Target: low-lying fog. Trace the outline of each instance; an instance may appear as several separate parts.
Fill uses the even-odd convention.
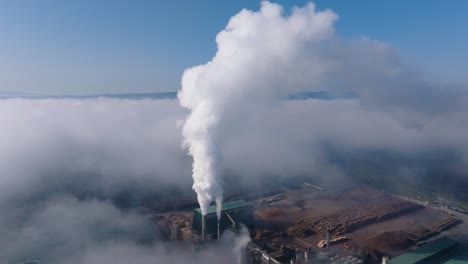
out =
[[[316,12],[311,5],[285,16],[278,6],[265,3],[260,12],[243,11],[232,19],[228,28],[221,35],[242,46],[253,47],[249,67],[243,68],[245,61],[233,66],[235,74],[227,77],[224,69],[218,74],[233,87],[256,87],[241,93],[228,93],[219,107],[224,114],[216,129],[218,148],[223,158],[221,172],[238,177],[242,183],[254,183],[265,177],[306,176],[330,182],[351,181],[348,158],[365,157],[370,162],[377,160],[390,177],[416,184],[430,174],[435,162],[447,178],[467,185],[468,145],[468,94],[465,86],[436,82],[402,63],[397,51],[387,44],[368,39],[346,40],[334,35],[333,23],[338,17],[331,11]],[[121,192],[161,193],[168,186],[192,193],[192,158],[182,146],[182,127],[189,111],[181,107],[177,99],[141,100],[103,98],[85,99],[17,99],[0,99],[0,235],[0,258],[11,259],[46,246],[57,263],[182,263],[188,260],[192,263],[236,263],[232,250],[242,237],[228,235],[217,249],[208,248],[194,255],[181,251],[157,237],[158,232],[139,215],[122,213],[111,199]],[[288,36],[274,30],[306,13],[310,27],[297,26],[299,30],[315,29],[312,43],[305,41],[299,46],[294,45],[301,34]],[[356,94],[353,98],[290,100],[271,99],[300,91],[323,91]],[[277,60],[265,61],[265,57],[275,52],[276,45],[263,53],[261,43],[269,42],[280,37],[288,47]],[[240,32],[240,42],[235,42],[229,34],[247,26],[257,31],[259,38],[245,40]],[[205,77],[204,82],[218,84],[217,80]],[[215,60],[220,65],[211,74],[223,67],[223,60]],[[219,39],[218,46],[227,45]]]

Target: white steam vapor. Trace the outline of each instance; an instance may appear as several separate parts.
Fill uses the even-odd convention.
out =
[[[187,70],[183,77],[179,100],[77,99],[9,99],[0,101],[0,210],[8,213],[0,214],[0,264],[39,246],[52,244],[56,263],[72,264],[147,263],[235,263],[238,250],[244,248],[248,235],[225,237],[226,244],[207,248],[194,255],[157,239],[152,242],[146,240],[155,233],[147,229],[143,216],[122,213],[114,200],[128,194],[128,200],[145,199],[151,202],[180,195],[184,200],[192,181],[190,174],[192,160],[179,145],[183,137],[193,158],[193,185],[203,211],[213,200],[220,205],[223,193],[220,185],[232,183],[234,192],[241,189],[244,183],[250,187],[260,183],[266,177],[288,179],[292,176],[323,177],[330,183],[341,183],[347,174],[367,165],[389,174],[380,177],[393,177],[408,182],[415,174],[428,175],[434,166],[451,168],[450,174],[439,173],[448,184],[457,179],[462,193],[468,184],[468,93],[466,88],[434,82],[403,64],[397,52],[387,44],[367,39],[345,40],[333,35],[333,23],[338,17],[331,11],[316,12],[313,4],[294,9],[285,17],[279,5],[263,2],[259,12],[244,10],[234,16],[217,38],[218,52],[210,62]],[[353,92],[356,96],[344,99],[279,100],[296,91],[320,91]],[[184,118],[190,110],[181,135],[177,121]],[[419,187],[426,183],[416,176],[413,180]]]
[[[244,252],[246,248],[248,243],[251,241],[250,236],[248,229],[244,226],[242,226],[241,229],[240,235],[235,238],[234,242],[233,253],[236,257],[237,259],[237,263],[240,264],[242,263],[242,259],[243,253]]]
[[[333,23],[338,16],[329,10],[319,12],[315,10],[315,6],[312,2],[302,8],[294,8],[290,16],[285,16],[280,5],[263,1],[259,12],[244,10],[231,18],[226,28],[218,34],[216,39],[218,51],[210,62],[186,70],[182,78],[182,88],[178,95],[181,105],[191,111],[184,124],[183,135],[190,154],[193,158],[193,188],[196,192],[202,213],[206,214],[207,208],[211,202],[215,201],[219,218],[223,193],[220,182],[222,164],[221,145],[223,141],[220,130],[231,118],[239,119],[243,113],[253,102],[268,102],[285,96],[293,90],[314,83],[315,79],[311,78],[305,83],[295,77],[297,72],[294,65],[305,46],[326,39],[333,34]]]

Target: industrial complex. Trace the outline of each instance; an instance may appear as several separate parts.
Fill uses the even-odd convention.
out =
[[[434,201],[427,201],[398,196],[363,185],[357,185],[336,189],[308,183],[304,183],[292,188],[281,188],[262,197],[238,194],[233,199],[226,201],[223,205],[219,224],[214,205],[208,208],[207,214],[203,217],[200,208],[187,206],[186,201],[182,207],[160,210],[154,207],[144,209],[149,213],[154,224],[167,235],[168,240],[186,242],[182,244],[196,254],[197,249],[211,243],[216,243],[227,229],[235,233],[243,226],[249,229],[251,239],[242,256],[244,263],[261,264],[276,263],[380,263],[397,264],[444,263],[453,264],[468,263],[468,215],[455,211]]]

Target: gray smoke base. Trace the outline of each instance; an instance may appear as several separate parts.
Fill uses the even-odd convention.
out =
[[[244,253],[248,243],[251,241],[250,236],[248,229],[244,226],[242,226],[240,232],[239,236],[236,236],[235,241],[234,239],[233,253],[237,260],[237,263],[240,264],[242,263],[242,258],[245,254]]]
[[[188,249],[172,243],[164,242],[163,238],[154,236],[156,231],[145,218],[139,215],[130,213],[122,213],[107,202],[93,200],[81,201],[69,196],[60,196],[40,203],[29,209],[8,208],[2,207],[1,210],[8,209],[9,214],[1,214],[0,219],[0,230],[2,234],[0,241],[2,248],[0,252],[0,260],[4,263],[21,263],[29,261],[38,260],[42,263],[81,264],[99,264],[158,263],[205,263],[207,259],[219,262],[237,264],[236,257],[239,252],[232,252],[232,248],[238,246],[240,237],[233,235],[222,238],[222,244],[209,246],[194,254]]]

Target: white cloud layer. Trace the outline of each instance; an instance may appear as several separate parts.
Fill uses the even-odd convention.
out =
[[[183,135],[190,145],[192,155],[203,158],[201,172],[210,172],[208,182],[195,175],[195,187],[202,205],[220,196],[225,173],[250,184],[263,177],[285,177],[303,175],[341,180],[347,172],[336,159],[366,153],[394,153],[413,162],[414,167],[401,167],[395,163],[389,163],[405,173],[427,168],[427,156],[436,153],[454,153],[457,171],[465,171],[468,166],[468,109],[466,88],[435,82],[401,62],[398,53],[386,44],[366,39],[344,40],[334,35],[333,23],[338,17],[331,11],[316,11],[312,4],[294,9],[286,16],[279,5],[263,2],[259,12],[244,10],[232,18],[226,28],[217,37],[219,51],[208,64],[187,70],[182,81],[183,91],[178,95],[183,109],[177,100],[51,99],[40,100],[16,99],[0,100],[0,210],[10,213],[0,215],[0,244],[5,252],[13,252],[35,238],[45,244],[50,233],[65,241],[59,253],[60,263],[178,263],[189,257],[164,244],[141,245],[138,241],[141,236],[142,219],[136,216],[126,216],[105,200],[122,190],[137,189],[157,193],[172,185],[187,191],[192,184],[191,160],[180,146],[183,138],[180,123],[191,110],[191,116],[186,120]],[[303,90],[328,90],[340,93],[355,93],[355,98],[327,100],[312,99],[291,101],[282,100],[286,95]],[[227,259],[231,251],[221,250],[203,251],[193,262],[211,258]],[[106,223],[111,234],[125,233],[124,239],[96,235],[93,229],[99,223]],[[468,181],[465,174],[461,174],[462,181]]]

